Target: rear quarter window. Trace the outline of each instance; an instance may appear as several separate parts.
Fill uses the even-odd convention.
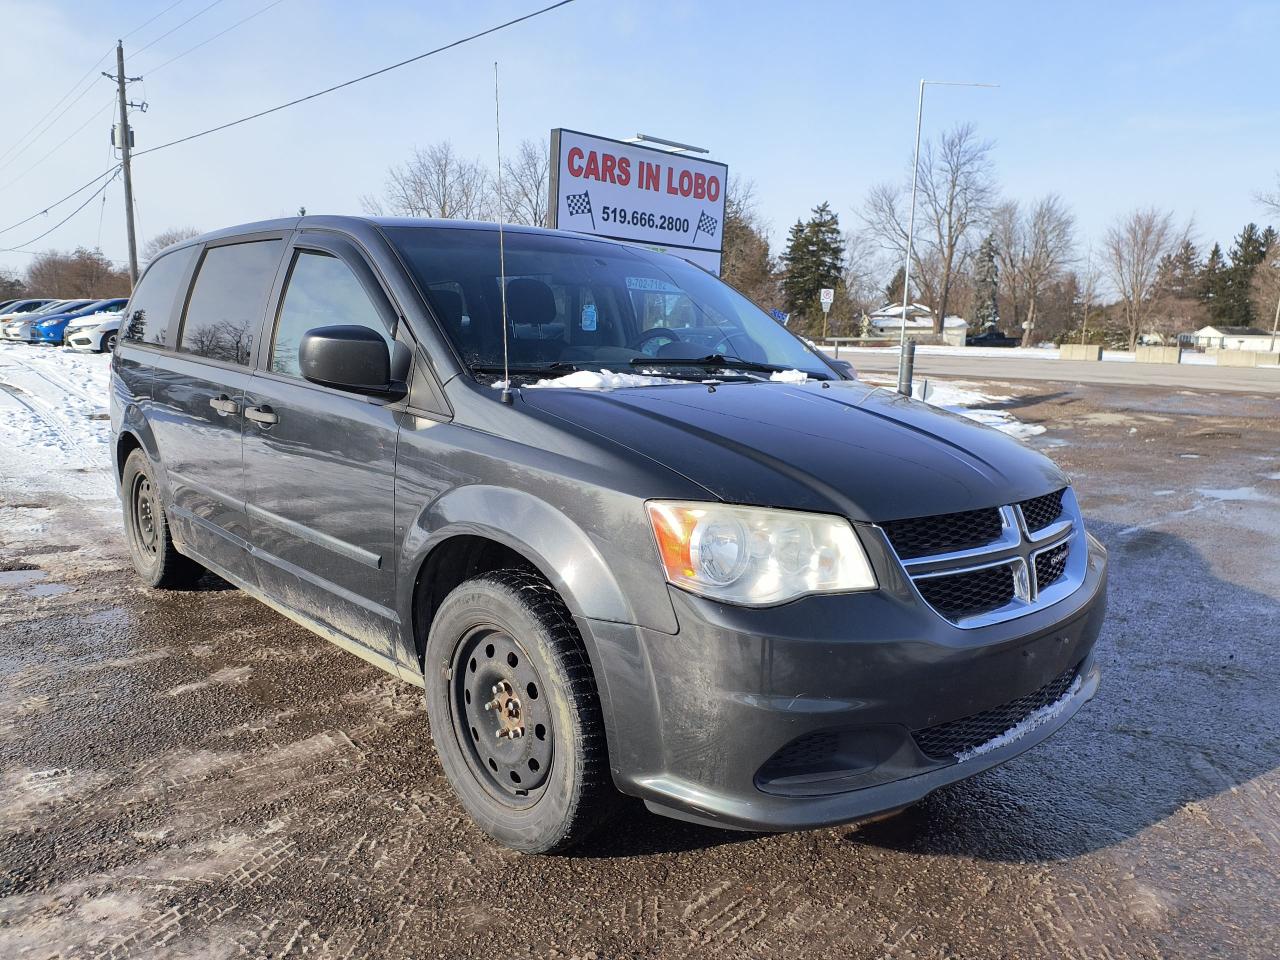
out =
[[[124,340],[165,346],[179,288],[197,251],[198,247],[188,247],[159,257],[148,267],[129,301],[126,314],[122,319],[122,335]]]
[[[198,271],[185,313],[178,347],[180,351],[209,359],[242,365],[251,363],[254,342],[262,323],[267,299],[279,265],[284,245],[284,240],[264,240],[223,245],[207,248]]]

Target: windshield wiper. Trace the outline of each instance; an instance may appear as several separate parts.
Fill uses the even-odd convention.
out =
[[[628,362],[633,366],[694,366],[712,368],[732,369],[766,373],[776,373],[785,372],[794,368],[777,365],[757,362],[734,357],[728,357],[722,354],[711,354],[696,358],[634,358]],[[801,371],[816,379],[824,379],[817,374],[807,371]]]
[[[491,365],[474,363],[469,365],[470,372],[477,374],[499,374],[508,373],[514,376],[534,376],[552,372],[575,372],[580,368],[569,361],[554,361],[546,364],[532,365],[511,365],[507,367],[500,365]]]

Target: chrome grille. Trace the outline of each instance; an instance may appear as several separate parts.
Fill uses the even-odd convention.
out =
[[[1064,598],[1083,582],[1087,565],[1087,544],[1074,495],[1069,487],[1042,496],[1006,506],[907,520],[894,520],[880,525],[888,546],[895,553],[922,599],[943,617],[960,627],[972,628],[1017,617]]]
[[[1060,700],[1071,687],[1078,671],[1078,665],[1067,670],[1034,692],[996,707],[957,720],[935,725],[912,733],[913,738],[922,752],[933,759],[948,760],[988,742],[1015,727],[1033,713]]]
[[[899,557],[905,559],[969,548],[991,542],[1000,536],[1002,528],[1000,513],[996,507],[934,516],[885,522],[882,526]]]

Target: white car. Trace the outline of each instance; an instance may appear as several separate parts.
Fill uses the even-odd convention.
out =
[[[122,312],[117,311],[97,313],[71,321],[65,330],[63,336],[65,346],[73,350],[93,352],[113,352],[121,323]]]

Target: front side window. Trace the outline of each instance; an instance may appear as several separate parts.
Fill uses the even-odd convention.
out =
[[[511,366],[532,377],[544,369],[631,370],[695,379],[708,369],[736,370],[742,377],[768,379],[771,371],[797,369],[824,380],[837,376],[823,359],[737,291],[685,261],[637,247],[571,236],[513,231],[505,236],[507,338]],[[492,376],[503,364],[503,325],[497,231],[461,228],[391,227],[386,230],[461,358],[479,376]]]
[[[180,351],[209,359],[242,365],[250,364],[254,338],[261,323],[264,309],[278,267],[283,245],[283,240],[266,240],[232,244],[208,248],[200,266],[185,314],[179,345]]]
[[[295,257],[276,325],[271,352],[270,370],[281,375],[300,377],[298,350],[303,336],[311,329],[339,325],[353,325],[366,327],[382,335],[391,348],[392,338],[379,312],[349,266],[336,256],[314,251],[300,251]]]
[[[140,280],[129,301],[126,313],[122,320],[122,336],[124,340],[165,346],[171,318],[179,288],[197,251],[198,247],[187,247],[162,256],[153,261]]]

